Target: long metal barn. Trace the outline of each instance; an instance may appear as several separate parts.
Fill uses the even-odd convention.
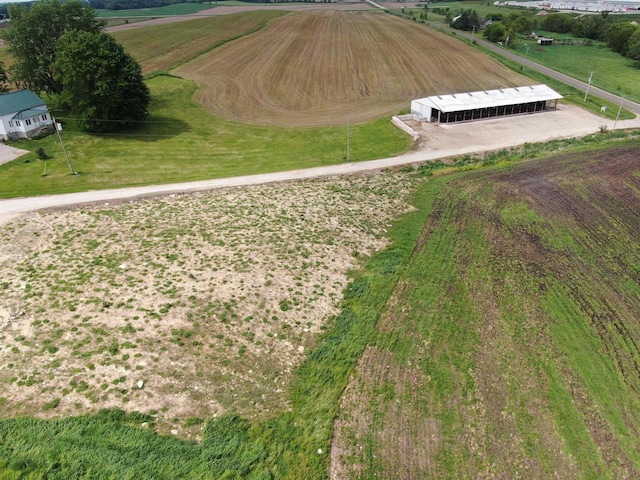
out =
[[[411,113],[417,116],[420,121],[446,123],[470,121],[504,116],[538,112],[556,109],[558,100],[564,97],[547,86],[542,84],[538,85],[510,88],[444,95],[438,95],[412,100],[411,105]]]

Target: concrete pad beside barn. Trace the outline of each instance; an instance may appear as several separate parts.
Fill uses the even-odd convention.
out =
[[[598,132],[603,126],[611,131],[614,122],[590,113],[574,105],[559,104],[557,109],[538,113],[494,118],[469,122],[444,124],[407,122],[421,137],[418,151],[424,154],[428,152],[438,153],[434,158],[451,156],[469,153],[502,149],[526,143],[537,143],[562,138],[578,137]],[[640,121],[636,120],[617,122],[616,128],[640,127]]]
[[[7,163],[29,152],[29,151],[13,147],[0,143],[0,165]]]

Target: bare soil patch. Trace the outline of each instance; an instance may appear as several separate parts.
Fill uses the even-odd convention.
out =
[[[385,246],[384,232],[393,218],[410,208],[405,199],[417,179],[406,172],[233,189],[59,212],[26,215],[3,226],[0,235],[0,379],[3,417],[27,414],[45,417],[82,413],[115,406],[131,410],[157,412],[160,429],[189,435],[188,418],[213,416],[230,410],[249,418],[263,418],[287,408],[285,392],[292,372],[337,311],[350,269],[356,268],[362,259]]]
[[[241,14],[209,17],[192,19],[186,24],[174,25],[172,21],[165,24],[150,25],[145,30],[133,29],[123,29],[123,31],[116,31],[112,34],[140,64],[144,74],[166,71],[199,55],[230,39],[245,35],[262,27],[270,20],[284,14],[282,11],[274,10],[270,11],[249,11]]]
[[[349,115],[351,122],[361,122],[406,109],[412,98],[441,93],[461,92],[526,84],[531,82],[461,42],[442,33],[379,12],[348,12],[323,10],[290,14],[271,23],[268,27],[253,35],[225,45],[177,69],[175,73],[198,82],[197,99],[214,115],[255,124],[298,126],[317,126],[345,124]]]
[[[196,18],[214,16],[227,15],[251,11],[290,11],[327,10],[370,10],[374,8],[366,2],[342,2],[340,3],[317,3],[282,5],[278,5],[272,4],[267,6],[263,5],[231,6],[220,6],[189,15],[169,16],[123,24],[106,28],[110,32],[121,31],[192,20]]]

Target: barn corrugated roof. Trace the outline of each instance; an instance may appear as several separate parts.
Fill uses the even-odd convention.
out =
[[[561,95],[549,87],[541,84],[532,86],[518,87],[444,95],[437,95],[415,100],[415,102],[427,105],[444,113],[519,104],[530,103],[540,101],[554,100],[563,98]]]
[[[18,90],[20,91],[11,92],[6,94],[0,95],[0,116],[31,109],[35,107],[46,105],[46,103],[38,96],[30,90]]]

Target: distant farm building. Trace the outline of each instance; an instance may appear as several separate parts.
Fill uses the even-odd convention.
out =
[[[564,97],[545,85],[530,86],[444,95],[439,95],[413,100],[411,104],[411,113],[421,121],[447,123],[470,121],[512,115],[540,112],[556,108],[558,100]]]
[[[540,45],[553,45],[554,43],[554,39],[552,38],[538,37],[537,42]]]
[[[53,131],[53,122],[45,102],[34,93],[29,90],[21,90],[1,95],[0,96],[0,140],[16,140],[22,138],[28,138],[52,131]]]

